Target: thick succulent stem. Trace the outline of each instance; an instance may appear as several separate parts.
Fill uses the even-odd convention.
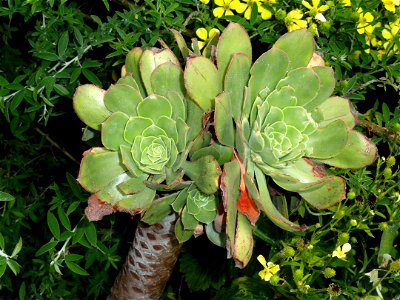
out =
[[[138,299],[155,300],[159,299],[164,288],[171,274],[178,257],[180,250],[180,245],[175,237],[173,230],[177,216],[174,214],[168,216],[161,221],[153,225],[140,222],[137,228],[133,243],[122,269],[117,277],[108,299],[109,300],[117,300]]]

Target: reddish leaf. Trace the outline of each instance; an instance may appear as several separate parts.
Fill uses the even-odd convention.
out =
[[[253,226],[254,225],[258,219],[260,214],[260,211],[257,206],[253,199],[252,200],[248,194],[247,188],[245,186],[244,190],[242,190],[240,195],[237,201],[237,208],[239,212],[247,216],[247,217]]]
[[[241,193],[237,201],[237,208],[239,212],[247,216],[247,217],[253,226],[258,219],[260,214],[260,211],[253,199],[249,196],[245,181],[245,175],[246,173],[245,168],[243,163],[238,156],[236,152],[234,150],[234,154],[239,164],[241,173],[240,186],[239,188]]]

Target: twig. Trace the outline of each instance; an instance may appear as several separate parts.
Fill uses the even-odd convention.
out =
[[[375,80],[371,80],[355,88],[349,90],[349,91],[342,95],[343,97],[347,97],[352,94],[367,87],[369,85],[375,83],[384,83],[384,81],[377,79],[373,79]]]
[[[79,165],[81,163],[77,160],[68,152],[52,139],[46,134],[38,128],[36,127],[35,126],[35,130],[40,134],[49,142],[58,149],[65,155],[70,159]]]
[[[396,133],[395,132],[391,130],[376,124],[363,118],[360,115],[358,118],[358,125],[366,129],[374,134],[378,136],[387,138],[388,140],[392,141],[398,145],[400,145],[400,134]]]

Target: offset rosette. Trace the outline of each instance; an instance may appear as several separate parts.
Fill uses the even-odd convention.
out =
[[[214,193],[217,189],[217,181],[220,172],[217,161],[209,156],[202,157],[195,161],[186,162],[193,141],[202,130],[202,118],[204,114],[198,106],[187,98],[183,78],[183,73],[178,60],[170,50],[153,48],[145,50],[134,48],[127,56],[122,72],[122,78],[106,90],[101,89],[93,85],[84,85],[79,87],[74,96],[74,108],[80,119],[93,129],[101,131],[102,147],[96,147],[85,152],[81,165],[78,181],[87,190],[92,193],[86,213],[92,219],[100,219],[104,215],[116,210],[125,211],[135,214],[148,209],[154,201],[157,191],[165,192],[183,189],[194,183],[202,190],[208,193]],[[198,180],[192,168],[213,169],[213,173]],[[189,177],[190,181],[184,178],[185,173]]]

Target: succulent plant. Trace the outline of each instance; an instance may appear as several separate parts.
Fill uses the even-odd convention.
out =
[[[146,49],[134,48],[127,56],[120,79],[105,91],[93,85],[83,85],[78,88],[74,96],[74,108],[81,120],[93,129],[101,131],[101,140],[103,147],[95,147],[84,153],[78,179],[79,183],[87,190],[92,193],[86,213],[91,220],[99,220],[102,216],[116,210],[125,211],[135,214],[144,211],[151,206],[158,190],[167,191],[179,190],[191,185],[194,180],[198,188],[207,193],[214,193],[217,189],[217,180],[220,174],[220,169],[216,160],[212,157],[205,154],[190,162],[186,161],[193,142],[202,130],[202,119],[204,114],[196,104],[188,100],[183,81],[183,73],[178,60],[169,49]],[[211,173],[202,176],[195,171],[200,168]]]
[[[274,223],[286,230],[303,230],[308,227],[290,222],[272,203],[267,186],[268,177],[285,190],[296,192],[311,205],[319,209],[325,209],[338,203],[345,197],[345,181],[340,177],[327,174],[324,164],[339,168],[362,168],[376,160],[376,146],[355,129],[356,115],[349,101],[344,98],[331,96],[335,86],[335,78],[331,68],[323,66],[323,60],[314,53],[314,39],[308,30],[296,30],[284,35],[265,53],[252,64],[252,50],[249,37],[240,24],[231,23],[222,33],[216,46],[215,60],[201,56],[191,58],[187,61],[184,74],[186,88],[189,95],[204,111],[215,110],[215,130],[218,141],[223,145],[234,148],[235,159],[225,164],[221,182],[226,218],[227,252],[234,257],[238,266],[244,266],[251,256],[252,240],[252,225],[256,222],[262,209]]]

